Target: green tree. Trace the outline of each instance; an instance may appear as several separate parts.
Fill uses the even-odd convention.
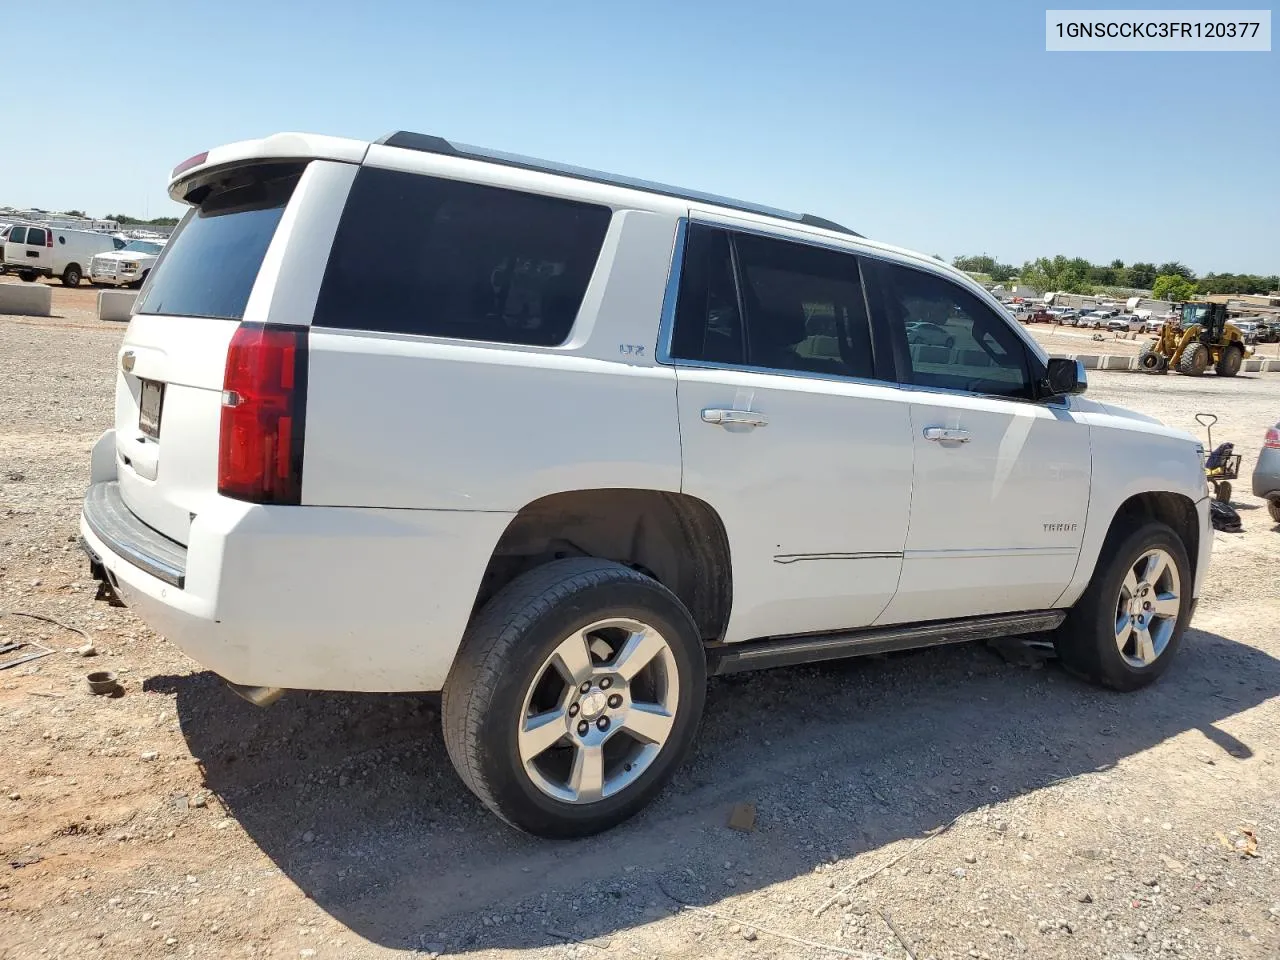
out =
[[[1136,262],[1127,269],[1128,285],[1136,288],[1149,289],[1159,274],[1154,264],[1143,262]]]
[[[1196,292],[1196,284],[1177,273],[1161,275],[1157,277],[1152,287],[1153,299],[1164,300],[1175,302],[1190,300]]]
[[[81,210],[76,209],[66,211],[66,216],[81,217],[83,218],[89,216]]]
[[[1195,273],[1189,268],[1177,261],[1163,263],[1157,269],[1158,276],[1179,276],[1189,281],[1194,281],[1196,277]]]
[[[1123,271],[1125,268],[1125,264],[1123,260],[1119,259],[1114,259],[1110,265],[1111,269],[1118,271]]]

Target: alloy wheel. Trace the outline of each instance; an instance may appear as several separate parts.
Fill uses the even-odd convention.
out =
[[[634,619],[601,620],[571,634],[559,643],[537,671],[526,694],[517,732],[517,746],[521,763],[532,783],[544,794],[562,802],[585,805],[613,796],[637,780],[655,761],[672,732],[679,695],[679,678],[675,657],[667,640],[654,628]]]
[[[1180,608],[1180,579],[1174,559],[1165,549],[1155,548],[1143,553],[1127,571],[1117,599],[1115,625],[1117,646],[1122,657],[1131,667],[1140,668],[1148,666],[1162,654],[1174,633]]]

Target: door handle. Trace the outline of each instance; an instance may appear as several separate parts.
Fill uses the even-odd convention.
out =
[[[768,417],[761,412],[713,408],[708,408],[701,411],[701,417],[704,422],[725,426],[732,425],[739,425],[753,427],[761,427],[768,424]]]
[[[953,428],[933,427],[926,427],[923,431],[924,437],[928,440],[936,442],[948,442],[967,443],[972,438],[967,430]]]

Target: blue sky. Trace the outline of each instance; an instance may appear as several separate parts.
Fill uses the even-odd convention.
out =
[[[824,215],[875,238],[947,257],[986,251],[1009,263],[1060,252],[1096,260],[1181,260],[1197,271],[1280,273],[1280,53],[1045,53],[1044,6],[995,2],[935,5],[799,0],[777,3],[655,0],[642,4],[577,3],[313,1],[302,5],[234,0],[196,5],[134,0],[104,18],[102,2],[60,4],[56,43],[31,48],[40,73],[29,101],[9,101],[0,133],[0,203],[156,215],[178,212],[163,192],[167,170],[184,157],[216,144],[290,129],[371,138],[401,128]],[[31,35],[54,26],[30,23]]]

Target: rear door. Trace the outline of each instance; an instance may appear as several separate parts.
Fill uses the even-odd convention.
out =
[[[223,378],[228,343],[241,321],[309,324],[324,261],[311,244],[322,243],[325,254],[350,181],[348,164],[291,162],[259,164],[201,175],[208,182],[195,188],[199,201],[178,226],[139,300],[120,351],[116,398],[117,469],[122,497],[138,518],[170,538],[186,544],[191,520],[217,492],[217,460]],[[327,236],[323,214],[331,209]],[[301,264],[289,253],[297,247]]]
[[[40,227],[27,227],[26,232],[25,245],[21,246],[20,265],[32,269],[50,269],[52,261],[52,235],[50,230]]]
[[[676,367],[683,464],[682,491],[714,505],[729,533],[735,599],[726,637],[730,642],[761,637],[855,628],[872,623],[893,597],[901,569],[911,491],[911,429],[907,391],[875,378],[887,364],[874,351],[856,255],[774,237],[767,238],[696,223],[689,228],[669,353]]]
[[[0,249],[0,256],[3,256],[5,264],[19,264],[23,254],[27,228],[21,224],[10,227],[4,238],[3,245]],[[13,260],[8,259],[12,256]]]

